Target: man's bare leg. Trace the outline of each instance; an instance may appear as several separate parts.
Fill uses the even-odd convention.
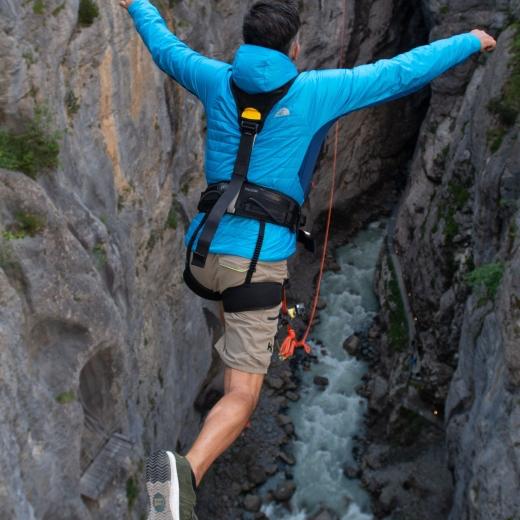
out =
[[[225,368],[225,394],[217,404],[212,408],[205,421],[201,432],[186,457],[190,463],[198,485],[207,471],[216,459],[236,440],[247,424],[257,405],[263,381],[265,375],[246,373],[235,369]]]

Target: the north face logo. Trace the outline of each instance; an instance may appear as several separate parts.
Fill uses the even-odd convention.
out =
[[[275,115],[275,117],[286,117],[290,115],[291,113],[289,109],[285,107],[283,108],[281,108]]]

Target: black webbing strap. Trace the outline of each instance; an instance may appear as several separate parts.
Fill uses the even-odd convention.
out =
[[[239,147],[239,150],[232,179],[228,187],[221,196],[207,217],[202,233],[199,239],[196,251],[194,250],[192,264],[198,267],[204,268],[207,256],[209,252],[210,246],[222,217],[227,211],[230,205],[238,195],[246,179],[257,131],[246,133],[242,129],[242,135]]]
[[[208,215],[206,213],[192,235],[187,247],[186,263],[186,267],[189,267],[190,263],[191,251],[192,253],[193,246],[198,234],[204,225],[207,219]]]
[[[260,227],[257,241],[254,252],[246,278],[245,283],[248,286],[251,282],[254,274],[259,260],[262,247],[265,235],[265,229],[266,225],[265,222],[259,222]]]
[[[184,280],[188,287],[197,295],[205,299],[213,301],[218,301],[222,299],[222,295],[207,288],[201,285],[191,272],[190,262],[193,246],[197,236],[206,221],[207,215],[205,215],[194,232],[187,246],[186,263],[183,275]]]
[[[247,285],[243,285],[226,289],[221,295],[225,313],[238,313],[275,308],[282,302],[283,292],[283,284],[275,282],[258,282]]]
[[[267,117],[274,107],[287,93],[295,79],[295,78],[285,85],[271,92],[252,95],[241,90],[231,81],[231,86],[237,105],[241,138],[232,178],[227,188],[209,213],[198,242],[197,249],[193,252],[192,264],[203,269],[205,265],[211,243],[215,235],[221,219],[238,196],[245,181],[246,181],[255,141],[258,134],[262,129]],[[243,115],[246,109],[251,107],[260,113],[261,120],[246,119]]]

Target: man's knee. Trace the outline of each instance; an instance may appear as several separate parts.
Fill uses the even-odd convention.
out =
[[[230,392],[235,398],[240,401],[242,406],[248,413],[248,415],[251,415],[257,407],[259,399],[259,392],[256,391],[256,389],[246,388],[233,388]]]
[[[225,393],[233,392],[237,392],[245,396],[246,399],[252,398],[256,403],[258,400],[265,376],[262,374],[256,374],[244,372],[236,369],[226,368],[225,375]]]

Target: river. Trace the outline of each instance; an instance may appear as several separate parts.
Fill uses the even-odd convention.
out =
[[[306,520],[325,508],[337,514],[340,520],[372,520],[369,497],[358,480],[346,478],[343,471],[346,466],[355,466],[352,450],[355,443],[354,438],[363,435],[363,420],[366,409],[366,400],[357,395],[355,390],[367,369],[366,365],[348,355],[343,348],[344,340],[356,332],[367,330],[373,321],[379,307],[373,288],[375,269],[384,238],[386,223],[376,222],[360,233],[347,245],[336,250],[336,258],[342,270],[325,274],[322,289],[322,299],[328,304],[320,314],[319,323],[312,332],[314,350],[320,361],[313,365],[310,371],[302,373],[301,399],[291,405],[288,413],[293,420],[297,436],[293,446],[296,463],[292,469],[297,489],[290,502],[291,511],[284,507],[273,503],[263,508],[263,512],[272,520]],[[326,377],[330,382],[324,392],[320,390],[312,383],[315,376]],[[274,488],[280,476],[275,476],[265,487]]]

